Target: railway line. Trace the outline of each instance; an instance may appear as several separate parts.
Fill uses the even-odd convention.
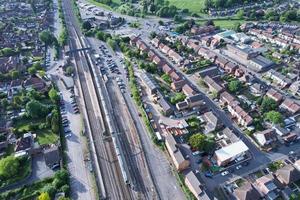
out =
[[[111,138],[106,139],[108,134],[108,124],[103,116],[103,112],[99,100],[93,77],[91,75],[91,64],[89,61],[85,52],[73,52],[78,78],[87,115],[92,137],[90,141],[95,147],[96,158],[99,160],[100,169],[101,173],[101,177],[98,176],[99,182],[103,181],[104,186],[100,192],[100,198],[105,199],[133,199],[132,193],[129,187],[124,182],[121,170],[119,166],[118,161],[113,142]],[[64,12],[68,27],[68,31],[70,36],[70,45],[71,49],[83,48],[80,32],[76,28],[76,23],[72,11],[71,4],[68,0],[64,0]],[[69,26],[73,24],[73,27]]]

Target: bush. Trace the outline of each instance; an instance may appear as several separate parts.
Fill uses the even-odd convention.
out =
[[[61,188],[62,193],[63,191],[68,197],[70,193],[70,189],[69,185],[63,185]]]
[[[52,199],[55,195],[57,190],[56,189],[53,185],[49,184],[47,184],[42,188],[42,192],[48,193],[51,198],[52,196]]]

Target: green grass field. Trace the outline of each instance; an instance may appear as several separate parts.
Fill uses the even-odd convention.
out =
[[[236,19],[217,19],[213,20],[213,21],[215,25],[215,26],[219,26],[221,28],[225,29],[229,29],[233,28],[236,23],[240,23],[241,24],[245,22],[244,20]],[[198,20],[197,23],[201,25],[205,23],[208,20]]]
[[[54,133],[49,129],[42,129],[44,130],[40,130],[36,131],[37,139],[37,140],[40,146],[41,145],[50,144],[54,144],[59,140],[59,136]]]
[[[190,13],[195,13],[199,14],[201,9],[202,9],[204,0],[169,0],[171,6],[172,5],[173,5],[180,9],[188,9]]]

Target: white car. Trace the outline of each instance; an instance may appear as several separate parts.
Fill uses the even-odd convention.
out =
[[[225,176],[229,174],[229,171],[225,171],[220,174],[223,176]]]
[[[237,171],[238,170],[242,168],[242,165],[237,165],[239,166],[236,166]]]

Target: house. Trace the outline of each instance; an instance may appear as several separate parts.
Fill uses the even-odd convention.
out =
[[[273,128],[275,131],[277,135],[281,136],[281,137],[289,134],[291,132],[285,128],[282,127],[278,125],[275,125]]]
[[[268,69],[274,65],[274,64],[275,63],[270,60],[260,55],[258,55],[258,56],[249,60],[249,67],[258,72],[266,71]]]
[[[180,91],[185,84],[186,84],[186,80],[185,79],[181,79],[177,81],[173,81],[171,84],[171,88],[175,91]]]
[[[157,55],[156,54],[153,50],[149,50],[148,55],[149,60],[153,62],[153,58]]]
[[[165,44],[161,50],[164,54],[169,54],[167,53],[171,50],[170,47],[169,47],[166,45]]]
[[[226,64],[229,62],[230,61],[228,61],[224,58],[220,56],[218,56],[215,61],[215,65],[216,64],[222,68],[225,69]]]
[[[143,83],[146,87],[148,91],[148,93],[152,95],[156,93],[158,89],[158,85],[155,81],[151,75],[146,72],[143,72],[141,75],[141,79]]]
[[[175,140],[173,136],[174,135],[168,134],[165,138],[165,144],[170,155],[172,160],[175,167],[178,171],[182,171],[188,168],[190,164],[189,160],[186,160],[178,147],[178,145]]]
[[[15,148],[15,152],[25,151],[28,152],[32,149],[33,145],[33,137],[31,133],[29,132],[30,133],[26,133],[22,136],[24,137],[19,138],[16,142]]]
[[[216,92],[218,96],[224,89],[224,88],[214,81],[211,77],[207,76],[204,79],[205,84],[209,87],[210,92]]]
[[[16,92],[21,90],[22,88],[22,83],[23,81],[19,79],[15,79],[17,80],[12,80],[10,84],[10,91],[14,94]]]
[[[196,94],[196,93],[193,89],[189,84],[185,84],[182,88],[182,92],[187,96],[192,96]]]
[[[169,74],[169,75],[173,81],[179,81],[181,78],[179,74],[176,72],[174,71]]]
[[[267,199],[274,200],[278,197],[278,195],[276,191],[277,190],[277,186],[274,181],[274,178],[272,174],[268,174],[268,175],[263,176],[257,179],[256,179],[255,183],[258,189]]]
[[[260,194],[256,189],[251,183],[247,181],[247,182],[242,185],[242,186],[235,189],[233,193],[236,199],[239,200],[259,200],[260,198]]]
[[[223,147],[228,146],[228,145],[236,142],[239,141],[239,137],[237,137],[237,136],[232,130],[227,127],[224,130],[220,131],[217,132],[215,139],[217,142],[219,146]]]
[[[288,86],[292,83],[292,80],[286,77],[280,73],[272,69],[270,70],[266,73],[266,76],[273,80],[275,83],[283,88],[287,87]]]
[[[299,134],[295,132],[291,132],[286,135],[282,136],[282,140],[283,139],[285,143],[289,143],[295,141],[299,136]]]
[[[291,165],[285,165],[285,166],[279,169],[275,172],[276,179],[282,184],[285,186],[289,185],[290,184],[299,180],[300,180],[300,172],[295,168]]]
[[[266,94],[266,96],[276,101],[276,103],[282,102],[280,101],[283,99],[283,95],[282,95],[274,89],[272,88],[268,90]]]
[[[153,60],[153,64],[154,62],[157,66],[161,66],[165,63],[163,59],[162,59],[157,55],[155,55],[152,60]]]
[[[50,168],[51,168],[56,165],[59,165],[60,163],[60,157],[59,148],[56,146],[54,146],[44,150],[44,157],[46,165]]]
[[[255,96],[262,96],[264,91],[263,90],[262,85],[258,83],[256,83],[252,84],[249,88],[251,93]]]
[[[300,108],[300,105],[293,100],[289,98],[287,98],[281,103],[280,108],[287,111],[292,114],[297,114],[295,113],[299,112]]]
[[[170,49],[168,53],[168,55],[175,63],[179,64],[184,60],[183,57],[181,57],[178,53],[171,49]]]
[[[162,71],[167,74],[169,75],[175,70],[167,64],[164,64],[162,67]]]
[[[214,157],[219,167],[220,166],[225,166],[236,159],[240,157],[245,155],[248,151],[249,149],[245,144],[243,141],[239,140],[239,141],[228,145],[216,151],[215,150]]]
[[[151,43],[154,47],[158,48],[160,43],[160,40],[157,38],[153,38],[151,41]]]
[[[275,135],[275,130],[273,129],[266,129],[268,130],[261,131],[253,134],[253,135],[258,143],[261,147],[264,147],[271,144],[277,140],[276,133]]]
[[[185,183],[186,185],[192,193],[195,196],[197,200],[208,200],[210,199],[202,188],[201,188],[202,186],[199,180],[196,176],[194,172],[192,171],[190,171],[185,177]]]
[[[136,46],[137,44],[136,43],[139,39],[140,41],[140,38],[134,35],[130,36],[130,41],[129,42],[131,46]]]
[[[158,100],[157,101],[161,108],[162,108],[162,112],[166,115],[168,116],[169,115],[173,113],[173,110],[169,104],[165,99],[163,95],[159,92],[157,92],[158,98]]]
[[[233,102],[235,101],[238,105],[238,101],[230,94],[226,91],[225,91],[221,93],[220,96],[220,101],[223,105],[227,106],[228,105],[232,102]]]
[[[196,94],[192,96],[187,96],[185,100],[182,102],[180,102],[176,104],[176,108],[180,111],[187,109],[189,109],[201,106],[202,104],[203,106],[203,101],[201,96],[200,94]]]
[[[42,91],[46,88],[46,83],[40,78],[34,75],[31,76],[31,77],[27,79],[23,82],[23,86],[27,91],[30,90],[35,89],[33,90]]]
[[[202,115],[202,118],[206,123],[204,130],[204,133],[207,134],[218,129],[222,127],[222,123],[221,122],[217,117],[217,116],[214,115],[212,111],[208,112],[207,112]]]
[[[225,66],[225,71],[230,74],[234,74],[235,70],[239,67],[237,65],[231,62],[228,62]]]
[[[250,48],[241,48],[234,45],[229,44],[226,46],[228,51],[234,54],[239,56],[241,58],[245,60],[249,60],[253,58],[257,57],[258,53],[259,52],[254,51]]]
[[[227,105],[228,109],[228,110],[234,118],[236,118],[238,123],[241,125],[246,127],[246,126],[250,125],[253,121],[252,117],[240,107],[238,102],[236,101],[232,101],[234,102],[231,102]]]

